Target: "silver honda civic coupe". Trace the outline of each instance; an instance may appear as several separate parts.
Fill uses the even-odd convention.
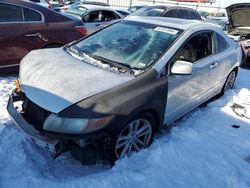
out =
[[[45,49],[32,51],[22,60],[20,68],[20,78],[16,82],[16,87],[9,99],[7,110],[18,127],[35,143],[53,152],[55,158],[63,152],[70,151],[73,156],[84,164],[93,164],[99,159],[113,162],[149,146],[158,130],[164,125],[168,125],[178,119],[209,99],[233,87],[242,56],[239,44],[228,37],[220,28],[203,22],[161,17],[129,17],[77,41],[57,49]]]

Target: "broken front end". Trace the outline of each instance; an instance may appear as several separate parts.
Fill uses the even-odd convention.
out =
[[[65,152],[71,152],[72,156],[83,164],[86,165],[93,165],[99,163],[106,164],[108,161],[103,154],[103,148],[98,144],[101,142],[106,142],[107,138],[105,138],[104,133],[96,134],[95,135],[89,134],[84,135],[80,134],[69,134],[57,133],[50,131],[45,130],[43,126],[46,126],[46,121],[48,121],[48,117],[51,117],[52,113],[44,109],[37,105],[27,98],[16,81],[17,86],[10,96],[7,107],[8,112],[10,116],[17,126],[26,136],[28,138],[37,145],[52,153],[52,158],[56,159],[60,155]]]

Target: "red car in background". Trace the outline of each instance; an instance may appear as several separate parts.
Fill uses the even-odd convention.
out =
[[[55,47],[59,47],[64,45],[70,42],[81,38],[83,35],[81,32],[81,28],[83,25],[82,21],[73,17],[61,14],[49,9],[31,2],[20,0],[19,1],[13,0],[1,0],[0,3],[0,74],[4,74],[12,72],[16,72],[18,69],[20,60],[29,52],[32,50],[37,49]]]

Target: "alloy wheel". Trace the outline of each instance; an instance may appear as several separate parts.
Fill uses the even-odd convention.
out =
[[[138,151],[142,149],[147,147],[150,143],[153,134],[152,126],[148,120],[144,119],[136,119],[125,126],[118,137],[116,142],[115,149],[115,153],[117,158],[125,158],[123,157],[128,156],[134,151]]]
[[[232,71],[229,75],[226,82],[224,87],[224,91],[226,91],[233,88],[233,87],[235,80],[236,76],[236,72],[234,71]]]

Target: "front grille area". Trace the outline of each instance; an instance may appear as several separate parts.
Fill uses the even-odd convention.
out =
[[[22,115],[26,121],[37,129],[37,130],[42,131],[44,122],[46,118],[49,114],[49,112],[40,107],[27,98],[25,98],[25,99],[22,106]]]

